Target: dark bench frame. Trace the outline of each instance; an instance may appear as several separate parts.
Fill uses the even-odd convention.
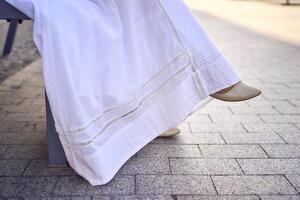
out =
[[[51,111],[46,92],[46,89],[45,92],[46,115],[47,125],[47,131],[48,153],[48,167],[62,167],[69,166],[61,143],[59,139],[58,133],[56,131],[54,124],[54,120]],[[7,20],[10,24],[3,52],[3,57],[9,54],[11,50],[15,35],[17,28],[18,23],[22,23],[22,20],[31,20],[30,18],[3,0],[0,0],[0,20]]]

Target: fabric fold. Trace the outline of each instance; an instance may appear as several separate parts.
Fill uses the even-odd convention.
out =
[[[240,76],[233,66],[214,45],[191,12],[182,0],[149,0],[145,1],[137,0],[126,1],[122,0],[108,0],[104,1],[92,0],[79,1],[69,0],[45,0],[41,1],[31,0],[5,0],[34,18],[34,41],[43,59],[43,74],[45,86],[56,128],[70,165],[75,171],[93,185],[100,185],[108,183],[117,173],[127,160],[161,133],[179,125],[191,114],[211,100],[210,94],[230,86],[240,81]]]

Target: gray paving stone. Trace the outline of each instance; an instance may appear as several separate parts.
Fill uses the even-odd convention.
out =
[[[281,88],[277,87],[276,89],[277,93],[289,94],[292,93],[300,93],[300,87],[291,87],[291,85],[295,85],[299,86],[299,82],[297,83],[291,83],[285,82],[287,83],[285,84],[290,86],[285,88],[283,87]]]
[[[165,143],[165,138],[154,138],[153,140],[148,143],[149,144],[165,144],[166,142]]]
[[[278,136],[279,134],[281,138],[286,142],[290,144],[300,144],[300,133],[296,132],[288,132],[284,133],[278,133]]]
[[[0,101],[0,105],[17,105],[21,103],[23,100],[24,102],[24,98],[21,97],[17,97],[13,95],[1,95]]]
[[[141,158],[131,157],[121,168],[118,172],[120,174],[170,174],[170,168],[168,158],[165,157],[161,158],[150,158],[152,157],[146,158]]]
[[[225,143],[223,139],[219,133],[194,133],[191,135],[181,133],[165,140],[167,144],[223,144]]]
[[[35,121],[46,121],[46,116],[44,114],[38,113],[10,113],[2,120],[5,121],[14,121],[18,122]]]
[[[286,176],[291,183],[297,190],[300,194],[300,175],[286,175]]]
[[[26,124],[25,125],[22,130],[22,131],[27,132],[44,132],[46,135],[46,123],[44,122],[37,122],[31,121],[33,122],[22,122]]]
[[[13,89],[9,86],[2,84],[1,83],[0,88],[1,93],[6,92],[10,92],[11,89]]]
[[[246,131],[240,123],[221,123],[217,122],[219,123],[208,123],[204,125],[205,124],[195,123],[190,123],[193,134],[195,131],[196,133],[201,132],[207,133],[209,132],[218,133],[222,131],[223,132],[246,132]]]
[[[39,106],[35,105],[27,105],[25,106],[21,104],[19,105],[10,105],[2,106],[2,110],[5,112],[10,113],[34,113],[39,112],[42,108],[42,107],[40,104]]]
[[[240,164],[243,170],[246,174],[300,174],[300,159],[237,159]]]
[[[29,160],[21,159],[0,159],[0,176],[20,176],[29,162]]]
[[[50,196],[52,191],[53,191],[55,184],[57,180],[57,177],[0,177],[0,198],[3,197],[3,198],[12,197],[37,197]]]
[[[289,88],[299,88],[299,82],[288,82],[288,81],[284,84]]]
[[[213,195],[209,196],[205,195],[177,195],[177,200],[259,200],[259,197],[254,195],[227,195],[221,196]]]
[[[232,107],[230,108],[234,114],[280,114],[277,110],[270,106],[258,107],[239,107],[235,106],[237,107]]]
[[[21,131],[17,132],[1,132],[0,135],[1,137],[0,144],[41,144],[41,143],[46,135],[44,132],[26,132]]]
[[[260,116],[264,122],[269,123],[300,123],[300,115],[260,115]]]
[[[272,90],[274,93],[274,91],[277,92],[284,90],[290,89],[289,88],[286,84],[278,83],[280,84],[274,83],[256,83],[256,86],[263,90],[264,91],[266,89]]]
[[[290,102],[290,103],[296,106],[300,106],[300,100],[296,100],[292,99],[288,101]]]
[[[208,176],[190,175],[136,175],[136,193],[139,194],[216,194],[216,192],[210,178]]]
[[[293,132],[300,132],[294,124],[289,124],[267,123],[269,124],[263,123],[243,123],[243,125],[249,133],[250,132],[274,132],[278,133]]]
[[[1,112],[0,113],[0,120],[3,120],[7,115],[7,113]]]
[[[268,157],[264,151],[263,151],[259,145],[199,145],[202,154],[204,158],[266,158]]]
[[[24,198],[24,200],[90,200],[93,198],[90,196],[65,196],[61,197],[41,197],[31,198],[33,197],[28,198]],[[109,196],[107,199],[110,200]]]
[[[232,113],[228,107],[212,107],[206,106],[199,109],[199,110],[194,113],[196,114],[232,114]]]
[[[110,200],[173,200],[173,197],[170,195],[120,195],[118,196],[112,196],[111,195]],[[101,200],[106,198],[94,196],[93,199],[94,200]]]
[[[212,176],[212,179],[216,188],[217,192],[222,195],[241,194],[297,194],[297,192],[287,180],[282,176],[277,175],[275,176]]]
[[[36,79],[36,84],[33,85],[27,81],[32,80],[33,77],[29,78],[26,78],[24,83],[23,85],[16,93],[18,96],[28,98],[34,99],[42,97],[44,97],[44,93],[43,84],[41,88],[40,85],[41,87],[41,82],[43,82],[42,78],[38,77],[37,81]]]
[[[37,105],[40,106],[38,105],[44,106],[45,104],[45,100],[43,99],[26,99],[21,103],[25,106],[28,105]]]
[[[286,84],[290,84],[287,82],[292,81],[290,82],[295,82],[297,81],[293,75],[294,74],[289,74],[288,77],[289,75],[291,79],[289,80],[285,80],[284,77],[281,77],[277,74],[276,79],[276,80],[270,76],[266,76],[265,74],[264,81],[264,82],[277,84],[281,84],[285,83]],[[294,97],[298,100],[297,95],[295,95],[293,96],[291,92],[284,92],[286,93],[282,94],[281,93],[282,97],[276,98],[280,93],[275,91],[274,92],[267,95],[268,99],[275,100],[286,100],[286,98],[290,97]],[[277,71],[277,73],[284,73],[283,72],[283,71]],[[271,96],[272,93],[275,96]]]
[[[263,200],[300,200],[300,195],[260,195],[260,199]]]
[[[278,144],[274,145],[270,144],[261,144],[262,147],[271,158],[300,158],[300,144]]]
[[[97,196],[92,196],[92,200],[110,200],[113,199],[109,196],[105,196],[101,195],[102,196],[95,195]]]
[[[70,167],[48,167],[48,160],[31,160],[28,166],[23,174],[23,176],[51,176],[70,175],[74,175],[76,174],[74,170]]]
[[[134,190],[134,178],[133,176],[125,175],[120,176],[116,175],[111,181],[104,185],[93,186],[89,184],[86,180],[81,177],[77,176],[64,176],[60,177],[54,191],[54,195],[60,196],[63,195],[87,195],[120,194],[133,194]]]
[[[183,145],[163,144],[165,145],[157,144],[149,144],[151,145],[147,145],[140,150],[137,154],[137,157],[201,157],[200,151],[197,145]]]
[[[240,102],[226,102],[215,99],[213,99],[205,106],[208,107],[232,107],[236,106],[240,107],[243,106],[248,107],[248,104],[247,103],[242,101]]]
[[[185,119],[185,122],[191,123],[189,122],[198,123],[211,123],[211,119],[210,119],[208,114],[194,114]]]
[[[288,108],[280,107],[276,107],[276,108],[279,112],[280,114],[289,115],[297,115],[295,114],[299,115],[300,113],[300,107]]]
[[[254,144],[273,143],[285,143],[279,136],[274,133],[231,133],[227,132],[229,133],[221,133],[227,144]]]
[[[1,157],[8,148],[8,146],[6,145],[0,145],[0,159]]]
[[[256,99],[252,99],[246,102],[251,106],[249,107],[255,107],[272,106],[277,106],[275,105],[284,106],[293,106],[292,104],[287,101],[289,100],[283,99],[277,99],[279,100],[271,99],[260,99],[254,98]],[[265,92],[264,90],[263,92]]]
[[[182,121],[182,123],[178,125],[178,128],[183,132],[191,132],[190,125],[189,123],[184,121],[183,123]]]
[[[185,158],[170,158],[170,163],[172,174],[200,174],[204,175],[229,174],[233,175],[234,174],[243,174],[243,173],[235,159],[205,159]]]
[[[300,94],[299,92],[297,93],[292,92],[288,92],[284,94],[280,93],[279,95],[278,93],[268,94],[267,97],[268,99],[281,100],[299,99],[300,98]]]
[[[273,83],[265,82],[263,83],[255,83],[257,87],[259,87],[262,91],[263,95],[262,96],[263,98],[265,94],[270,94],[268,93],[274,94],[272,93],[277,93],[276,89],[290,89],[287,86],[282,83]]]
[[[47,145],[11,145],[2,157],[5,158],[16,158],[25,159],[23,158],[32,159],[47,159],[48,157],[47,153],[48,155]]]
[[[6,122],[4,123],[0,123],[0,132],[17,132],[21,130],[25,125],[23,122]],[[1,133],[0,133],[1,136],[3,134]]]
[[[236,114],[232,115],[220,114],[210,114],[211,118],[212,118],[213,122],[218,123],[222,122],[225,123],[237,123],[241,122],[254,123],[260,123],[264,122],[256,115],[252,114]]]

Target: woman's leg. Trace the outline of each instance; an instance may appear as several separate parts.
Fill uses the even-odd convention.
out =
[[[218,99],[223,100],[242,101],[257,96],[261,91],[242,81],[238,72],[232,64],[216,47],[205,31],[196,17],[182,0],[166,0],[161,2],[170,22],[176,31],[179,39],[182,43],[184,47],[191,55],[197,74],[200,78],[204,93]]]

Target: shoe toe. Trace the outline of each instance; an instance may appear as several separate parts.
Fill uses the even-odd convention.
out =
[[[164,132],[157,137],[170,137],[175,135],[179,133],[180,131],[181,130],[177,128],[173,128],[169,130]]]
[[[215,93],[211,95],[209,95],[217,99],[225,101],[242,101],[250,99],[255,97],[261,94],[261,90],[258,89],[243,81],[240,81],[240,82],[234,85],[234,87],[232,87],[232,89],[227,92],[222,94],[220,93]]]

